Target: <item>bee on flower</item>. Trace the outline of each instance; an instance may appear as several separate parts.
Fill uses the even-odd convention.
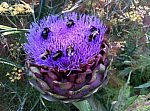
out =
[[[36,88],[37,90],[41,92],[43,97],[48,100],[54,99],[55,100],[60,100],[64,102],[69,102],[81,100],[86,98],[90,96],[107,83],[108,79],[107,78],[108,54],[108,50],[109,46],[107,40],[107,28],[99,18],[95,16],[76,14],[78,13],[70,13],[60,16],[48,16],[43,19],[38,23],[32,23],[27,38],[28,42],[24,45],[24,49],[27,56],[26,63],[29,75],[34,78],[30,79],[30,84]]]

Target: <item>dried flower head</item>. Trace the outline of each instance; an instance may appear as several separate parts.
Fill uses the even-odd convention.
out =
[[[27,59],[28,67],[30,70],[31,75],[37,80],[30,83],[43,93],[47,97],[48,96],[52,96],[57,99],[66,100],[76,100],[88,97],[93,93],[103,84],[107,81],[107,75],[106,71],[108,63],[107,57],[108,49],[108,45],[106,40],[104,36],[106,32],[107,28],[100,20],[100,19],[94,16],[84,15],[79,15],[75,13],[71,13],[69,14],[65,14],[61,16],[49,16],[42,20],[38,23],[32,23],[30,30],[30,32],[27,36],[28,43],[23,46],[28,57]]]
[[[20,0],[21,3],[17,4],[16,2],[14,5],[9,4],[6,2],[2,2],[0,5],[0,14],[7,14],[13,16],[18,15],[22,15],[26,14],[33,13],[33,11],[29,4],[26,4],[24,1]]]

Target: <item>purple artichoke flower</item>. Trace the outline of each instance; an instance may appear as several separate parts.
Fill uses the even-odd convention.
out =
[[[60,100],[66,102],[74,101],[84,99],[88,97],[95,92],[107,82],[107,75],[108,57],[107,59],[108,51],[108,44],[106,38],[106,32],[107,28],[100,20],[100,19],[94,16],[75,14],[77,13],[69,13],[71,14],[66,14],[59,16],[49,16],[43,19],[38,23],[32,23],[27,38],[28,43],[24,44],[24,49],[27,55],[27,65],[29,72],[34,78],[29,82],[42,93],[43,97],[49,100],[54,99]]]

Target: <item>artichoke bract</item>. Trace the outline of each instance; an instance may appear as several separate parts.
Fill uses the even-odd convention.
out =
[[[94,93],[100,88],[107,83],[107,78],[108,56],[108,48],[109,46],[107,40],[107,28],[100,19],[95,16],[86,15],[84,14],[71,13],[67,14],[64,14],[60,16],[54,16],[50,15],[41,20],[37,23],[32,23],[28,34],[27,35],[27,41],[29,42],[24,45],[24,49],[27,55],[27,69],[29,70],[29,74],[33,77],[30,81],[30,84],[40,91],[43,97],[48,100],[60,100],[64,102],[69,102],[76,101],[87,98]]]

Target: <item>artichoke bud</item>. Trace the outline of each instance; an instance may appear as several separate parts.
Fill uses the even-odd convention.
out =
[[[35,88],[42,93],[42,97],[50,101],[59,100],[65,102],[71,102],[81,100],[86,98],[90,96],[107,83],[107,78],[108,56],[108,49],[109,47],[107,39],[108,33],[106,35],[107,28],[100,19],[94,16],[86,15],[82,15],[75,13],[70,13],[60,16],[48,16],[39,23],[32,23],[29,34],[27,34],[27,38],[28,42],[24,45],[24,49],[27,55],[27,69],[30,74],[34,77],[30,80],[30,84]]]

